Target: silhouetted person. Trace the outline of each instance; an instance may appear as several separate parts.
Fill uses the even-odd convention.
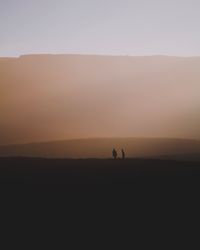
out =
[[[113,158],[116,159],[117,157],[117,152],[114,148],[112,151]]]
[[[125,159],[125,152],[122,148],[121,150],[122,155],[122,159]]]

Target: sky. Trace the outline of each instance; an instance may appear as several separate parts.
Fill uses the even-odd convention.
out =
[[[0,0],[0,57],[8,57],[18,56],[24,54],[39,54],[43,53],[64,54],[94,54],[129,55],[166,55],[189,56],[200,56],[200,34],[199,30],[200,18],[199,12],[200,8],[200,0],[194,0],[100,0],[12,0]]]

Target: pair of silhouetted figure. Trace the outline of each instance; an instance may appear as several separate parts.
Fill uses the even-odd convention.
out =
[[[117,155],[118,155],[116,150],[117,149],[113,148],[112,153],[114,159],[117,159]],[[122,149],[121,148],[122,159],[125,159],[125,151]]]

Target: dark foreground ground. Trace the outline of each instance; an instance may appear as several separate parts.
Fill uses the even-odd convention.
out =
[[[106,201],[111,202],[116,200],[130,203],[137,199],[144,201],[153,198],[160,200],[171,198],[176,202],[178,199],[187,198],[196,198],[199,200],[200,192],[200,162],[190,162],[163,160],[135,159],[118,160],[106,159],[86,159],[82,160],[58,159],[23,158],[0,158],[0,177],[1,197],[20,197],[28,199],[44,199],[49,197],[57,199],[61,202],[65,203],[69,198],[78,202],[82,199],[88,199],[91,201]]]
[[[187,162],[164,160],[132,159],[120,160],[115,161],[110,159],[104,160],[93,159],[83,160],[16,158],[0,158],[0,180],[1,206],[4,210],[3,214],[9,214],[8,218],[17,219],[21,223],[26,220],[29,226],[37,223],[38,230],[42,228],[46,231],[48,227],[50,229],[55,222],[54,230],[59,230],[62,224],[65,228],[70,227],[70,232],[77,234],[77,231],[81,230],[81,234],[87,231],[86,227],[90,228],[90,239],[97,229],[102,232],[98,236],[109,234],[109,238],[112,231],[117,233],[122,232],[129,227],[136,228],[137,234],[141,231],[142,235],[146,229],[151,234],[156,226],[156,238],[159,231],[162,235],[164,229],[169,232],[163,235],[168,236],[175,233],[177,239],[177,231],[183,230],[185,232],[191,231],[195,226],[199,226],[198,216],[200,212],[199,200],[200,202],[200,162]],[[25,228],[29,228],[26,224]]]
[[[18,192],[22,187],[21,194],[28,192],[34,193],[37,195],[43,192],[47,194],[57,193],[57,195],[62,194],[88,194],[96,192],[107,195],[109,191],[118,196],[123,192],[123,194],[134,195],[140,194],[140,192],[149,192],[153,191],[158,192],[160,188],[170,191],[174,188],[174,191],[184,189],[188,190],[200,187],[200,162],[194,162],[165,160],[139,159],[114,160],[110,159],[82,159],[78,160],[64,159],[21,158],[0,158],[0,186],[8,188],[7,192]]]

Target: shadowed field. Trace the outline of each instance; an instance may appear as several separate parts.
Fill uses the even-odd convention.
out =
[[[101,237],[108,238],[111,244],[120,242],[120,238],[116,240],[116,235],[128,235],[135,241],[139,235],[153,235],[156,231],[156,239],[150,238],[157,243],[157,237],[163,237],[162,229],[166,231],[165,238],[177,234],[177,229],[185,231],[185,223],[190,223],[191,227],[198,223],[196,219],[199,212],[200,166],[199,162],[145,159],[129,159],[123,160],[101,159],[87,159],[81,160],[59,159],[25,158],[0,158],[0,178],[1,210],[5,218],[13,222],[17,220],[17,227],[23,223],[24,228],[34,228],[41,233],[42,239],[44,232],[56,231],[68,228],[69,232],[64,235],[67,241],[78,235],[96,246],[103,245]],[[71,241],[76,245],[81,243],[76,239]],[[144,239],[139,244],[147,244]],[[127,242],[121,241],[122,247]],[[133,237],[132,232],[133,227],[135,232]]]
[[[6,184],[10,184],[16,187],[20,185],[33,187],[37,193],[37,190],[50,192],[64,192],[68,193],[77,192],[93,192],[95,187],[100,188],[102,192],[118,188],[129,193],[138,191],[139,192],[147,188],[148,189],[164,186],[170,189],[172,185],[181,185],[185,187],[190,184],[200,186],[200,163],[196,162],[168,160],[142,159],[128,159],[124,160],[100,159],[82,159],[78,160],[62,159],[23,158],[22,158],[0,158],[0,181],[1,185]]]

